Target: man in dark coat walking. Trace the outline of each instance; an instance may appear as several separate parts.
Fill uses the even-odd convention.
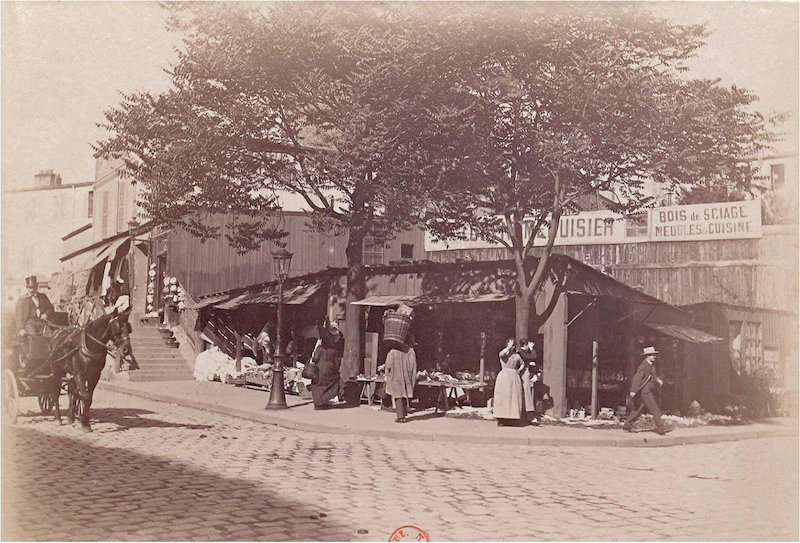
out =
[[[653,416],[656,427],[655,432],[661,435],[666,433],[661,417],[661,412],[655,397],[655,392],[664,382],[657,376],[654,364],[658,352],[652,345],[643,349],[642,355],[644,359],[638,367],[632,379],[628,402],[629,414],[623,428],[630,433],[634,421],[647,409]],[[638,400],[638,408],[636,405]]]
[[[17,304],[15,310],[15,323],[20,336],[41,334],[44,326],[42,319],[52,313],[54,309],[52,304],[46,295],[38,292],[38,284],[36,276],[31,276],[26,278],[27,294],[20,299]]]

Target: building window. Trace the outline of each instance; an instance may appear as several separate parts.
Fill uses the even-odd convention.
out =
[[[758,369],[762,366],[763,356],[762,335],[761,324],[757,322],[739,321],[730,321],[730,336],[731,340],[730,349],[733,366],[737,373],[741,374],[750,373]]]
[[[647,212],[639,213],[628,216],[625,220],[626,228],[626,237],[646,237],[648,233]]]
[[[781,190],[785,185],[785,164],[771,164],[770,167],[771,182],[771,186],[773,190]]]
[[[414,244],[401,244],[401,259],[409,259],[413,260],[414,256],[413,257]]]
[[[372,237],[368,236],[364,238],[363,247],[363,261],[365,265],[384,264],[384,247],[383,242]]]
[[[126,206],[127,202],[126,197],[126,181],[119,181],[118,185],[117,210],[117,225],[116,229],[117,233],[127,230],[127,225]]]
[[[108,190],[103,192],[102,205],[101,238],[105,239],[108,235],[109,217],[109,194]]]
[[[88,195],[87,217],[92,218],[93,216],[94,202],[94,192],[89,190]]]

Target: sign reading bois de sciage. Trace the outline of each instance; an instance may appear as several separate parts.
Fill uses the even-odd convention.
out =
[[[555,245],[578,245],[678,241],[696,241],[718,239],[737,239],[760,238],[762,233],[760,200],[661,207],[645,210],[635,220],[606,210],[582,212],[574,215],[563,216],[559,222]],[[426,232],[425,251],[436,251],[460,249],[498,248],[500,244],[480,239],[474,231],[466,230],[464,240],[437,241]],[[542,229],[534,241],[534,246],[545,246],[548,230]],[[525,222],[526,229],[525,236],[527,241],[534,220]]]

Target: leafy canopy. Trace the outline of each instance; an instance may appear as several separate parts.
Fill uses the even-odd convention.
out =
[[[448,33],[441,46],[451,48],[453,85],[448,102],[461,105],[458,115],[440,117],[435,128],[449,144],[437,150],[445,169],[439,179],[441,192],[428,219],[430,228],[439,239],[463,238],[466,225],[484,239],[500,242],[510,249],[520,264],[532,247],[534,235],[523,237],[523,220],[532,220],[534,233],[577,209],[582,198],[599,192],[610,197],[612,210],[629,214],[650,204],[643,191],[646,179],[678,188],[701,183],[710,178],[740,176],[741,158],[771,142],[762,116],[749,109],[756,96],[735,87],[726,90],[713,80],[692,80],[685,72],[684,62],[702,45],[707,30],[702,26],[682,26],[652,16],[639,6],[610,4],[573,6],[516,4],[501,7],[475,5],[446,22]],[[523,285],[532,287],[529,269]],[[550,252],[556,229],[551,227]]]
[[[313,214],[315,225],[322,230],[344,231],[361,239],[364,235],[388,236],[419,220],[427,161],[419,151],[424,130],[424,105],[440,87],[423,83],[431,62],[423,23],[425,10],[405,5],[359,4],[280,4],[276,5],[171,3],[169,25],[186,36],[178,61],[171,69],[172,89],[157,96],[147,92],[123,96],[123,102],[105,113],[111,136],[97,145],[97,150],[124,159],[127,172],[146,187],[145,208],[154,218],[183,226],[200,237],[219,235],[202,220],[205,213],[231,212],[236,218],[227,239],[243,251],[256,248],[262,239],[276,239],[283,235],[273,217],[279,206],[277,191],[287,191],[301,197]]]

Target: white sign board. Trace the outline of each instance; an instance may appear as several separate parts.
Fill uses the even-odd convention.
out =
[[[620,215],[604,210],[584,212],[575,215],[563,216],[559,222],[555,245],[576,245],[622,243],[626,241],[625,236],[625,222]],[[427,231],[425,239],[425,251],[436,251],[460,249],[475,249],[498,248],[501,244],[480,239],[475,232],[467,228],[464,240],[436,241]],[[545,227],[539,231],[533,246],[542,246],[546,245],[549,230]],[[532,219],[524,221],[523,238],[526,243],[536,222]],[[508,236],[502,236],[510,243]]]
[[[574,245],[592,245],[657,241],[690,241],[694,240],[759,238],[762,234],[760,200],[661,207],[648,210],[643,214],[646,222],[637,223],[609,211],[589,211],[561,217],[555,242],[555,246]],[[480,239],[472,230],[466,230],[464,240],[437,241],[426,231],[425,251],[500,248],[501,244]],[[533,246],[545,246],[548,231],[544,227],[538,234]],[[524,241],[528,239],[534,223],[532,219],[525,222]]]
[[[662,207],[649,210],[648,222],[649,226],[648,235],[649,241],[678,241],[757,238],[761,237],[761,206],[758,200]]]

